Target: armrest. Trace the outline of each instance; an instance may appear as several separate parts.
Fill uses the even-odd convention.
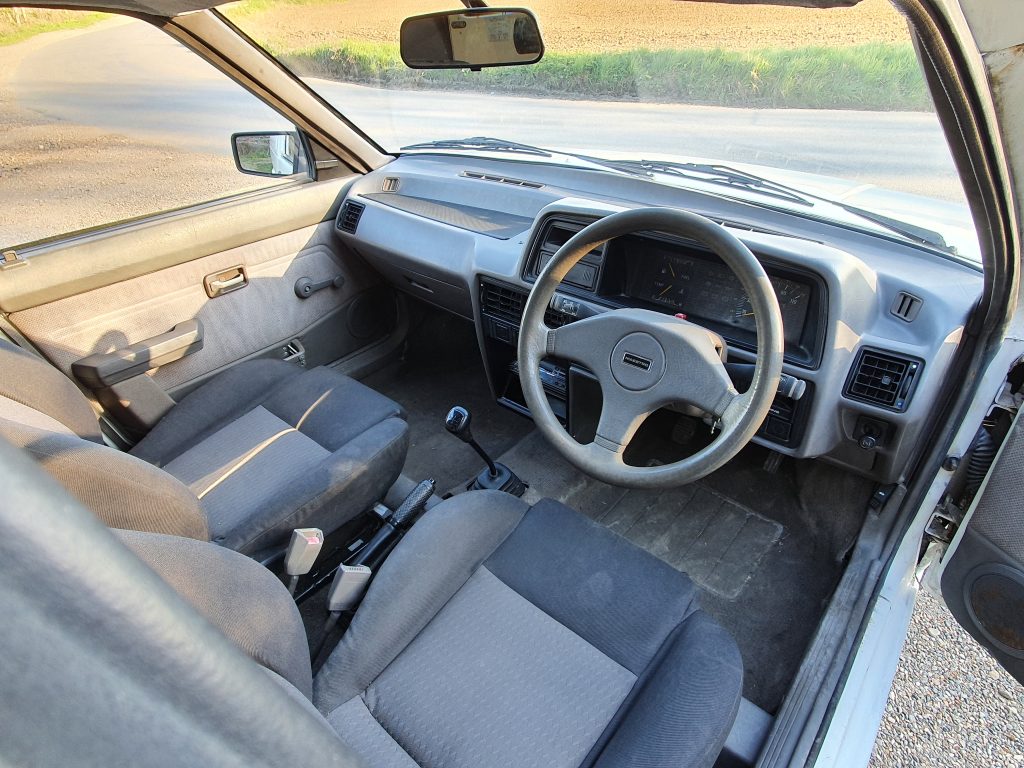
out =
[[[96,353],[72,363],[72,370],[76,378],[92,389],[104,388],[141,374],[153,368],[173,362],[201,349],[203,345],[203,327],[200,320],[194,319],[177,324],[171,331],[108,353]]]

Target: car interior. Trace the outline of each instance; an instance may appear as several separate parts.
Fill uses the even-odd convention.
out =
[[[34,633],[34,663],[77,670],[49,688],[68,691],[16,743],[45,742],[45,723],[66,718],[69,730],[48,760],[72,743],[86,763],[115,755],[127,732],[147,735],[146,763],[441,765],[752,765],[784,730],[792,706],[812,707],[855,603],[897,521],[895,509],[951,388],[963,336],[985,287],[980,265],[876,227],[867,231],[727,194],[656,184],[648,175],[537,162],[513,153],[461,154],[427,148],[357,172],[304,132],[302,142],[318,178],[240,199],[41,245],[23,263],[0,266],[0,435],[23,452],[0,446],[9,504],[32,510],[32,525],[3,517],[5,556],[16,576],[4,599]]]

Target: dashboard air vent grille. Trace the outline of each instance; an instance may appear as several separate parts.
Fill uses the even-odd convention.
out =
[[[349,200],[344,203],[339,212],[337,220],[337,227],[342,231],[353,234],[355,233],[362,214],[365,208],[365,204]]]
[[[918,314],[923,303],[922,299],[901,290],[897,295],[890,309],[891,314],[900,319],[906,322],[912,322]]]
[[[393,177],[389,176],[384,178],[382,185],[382,191],[386,193],[397,193],[399,190],[401,185],[401,181],[399,177]]]
[[[490,283],[483,283],[482,288],[481,304],[483,313],[519,325],[522,315],[526,295],[518,291]]]
[[[846,385],[845,391],[846,397],[902,412],[907,406],[922,365],[919,361],[869,349],[861,349]]]
[[[466,178],[507,184],[526,188],[539,189],[543,188],[543,184],[536,182],[496,175],[486,174],[473,171],[464,171],[461,175]]]

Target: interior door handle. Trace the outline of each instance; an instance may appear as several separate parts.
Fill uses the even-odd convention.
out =
[[[344,275],[339,275],[334,278],[318,282],[314,282],[311,278],[307,277],[298,278],[294,286],[294,291],[298,298],[303,299],[310,297],[314,293],[325,288],[340,288],[345,284],[345,279]]]
[[[239,265],[204,277],[204,287],[209,297],[214,298],[241,288],[248,284],[248,280],[244,265]]]

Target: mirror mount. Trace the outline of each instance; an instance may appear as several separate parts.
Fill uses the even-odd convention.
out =
[[[408,18],[403,21],[400,32],[400,48],[403,61],[411,69],[466,69],[477,72],[487,67],[510,66],[532,64],[540,61],[544,53],[544,47],[537,21],[532,12],[523,8],[494,8],[469,4],[476,0],[463,0],[467,7],[463,9],[427,14]]]

